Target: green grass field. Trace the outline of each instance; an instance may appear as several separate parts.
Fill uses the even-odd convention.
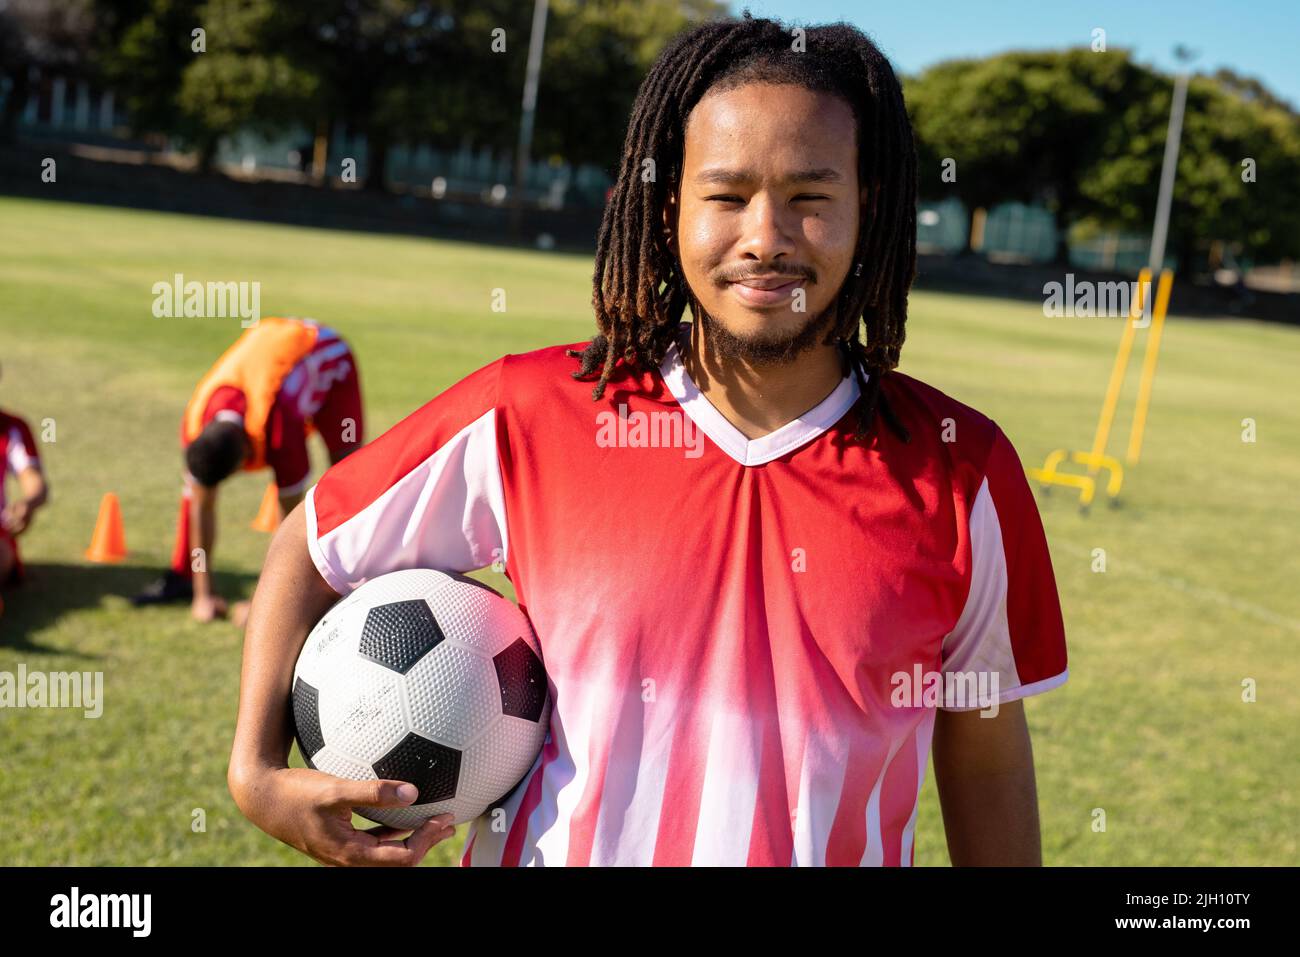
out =
[[[43,447],[54,500],[23,542],[32,578],[0,619],[0,670],[103,671],[103,717],[58,710],[0,710],[0,864],[303,864],[309,861],[246,823],[225,791],[225,770],[237,701],[241,638],[230,624],[199,626],[179,607],[134,611],[124,599],[167,561],[180,482],[178,416],[197,378],[239,331],[237,320],[153,318],[151,286],[180,272],[189,280],[260,280],[262,314],[310,315],[341,330],[358,352],[372,437],[459,378],[497,356],[590,335],[590,259],[579,257],[0,198],[0,406],[22,413],[38,432],[51,419],[55,441]],[[1142,464],[1126,478],[1122,508],[1082,516],[1065,488],[1040,499],[1066,619],[1071,675],[1069,683],[1026,704],[1034,739],[1045,861],[1050,864],[1271,865],[1297,862],[1300,597],[1293,550],[1300,516],[1300,390],[1294,374],[1300,331],[1252,323],[1174,319],[1166,327]],[[1055,447],[1088,445],[1121,326],[1112,319],[1045,319],[1036,303],[916,292],[902,368],[998,420],[1029,465]],[[224,490],[216,562],[228,598],[251,596],[268,537],[249,528],[266,484],[263,476],[244,475]],[[119,566],[94,566],[82,561],[103,492],[120,495],[131,557]],[[932,773],[925,784],[916,842],[917,864],[948,863]],[[1137,375],[1135,360],[1110,450],[1123,451]],[[431,852],[434,864],[458,859],[460,836]],[[506,313],[489,310],[492,288],[508,292]],[[1257,422],[1258,442],[1242,442],[1244,418]],[[1258,701],[1242,702],[1242,681],[1257,681]],[[1106,549],[1107,571],[1091,571],[1096,548]],[[193,830],[194,809],[203,809],[207,830]],[[1092,830],[1097,808],[1105,810],[1106,831]],[[487,573],[484,579],[510,593],[504,578]]]

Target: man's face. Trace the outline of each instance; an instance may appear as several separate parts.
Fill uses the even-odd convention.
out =
[[[688,116],[681,186],[672,237],[688,284],[704,311],[700,325],[718,353],[757,362],[786,362],[821,340],[833,316],[830,308],[850,271],[865,191],[858,186],[854,117],[848,105],[837,97],[795,85],[753,84],[704,96]]]

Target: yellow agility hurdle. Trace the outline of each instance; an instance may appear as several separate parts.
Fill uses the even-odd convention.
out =
[[[1087,511],[1095,497],[1098,471],[1105,469],[1108,474],[1105,491],[1111,505],[1116,506],[1123,481],[1123,467],[1118,460],[1105,453],[1140,318],[1146,307],[1145,298],[1150,285],[1151,271],[1144,268],[1139,275],[1136,294],[1132,300],[1108,383],[1091,449],[1087,451],[1056,449],[1047,455],[1042,468],[1026,468],[1029,477],[1041,483],[1046,494],[1055,485],[1080,489],[1080,509]],[[1173,272],[1164,269],[1160,275],[1130,438],[1126,460],[1130,466],[1138,462],[1160,342],[1160,336],[1172,286]],[[1075,464],[1085,466],[1088,471],[1083,475],[1058,471],[1059,466],[1067,460]]]
[[[1126,463],[1131,466],[1137,464],[1144,435],[1145,422],[1155,373],[1163,323],[1166,314],[1172,286],[1172,273],[1166,270],[1161,273],[1146,351],[1126,458]]]

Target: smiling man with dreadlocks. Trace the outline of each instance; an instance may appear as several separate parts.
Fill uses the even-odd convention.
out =
[[[500,562],[540,638],[554,707],[548,742],[527,776],[466,837],[464,865],[911,865],[919,792],[932,746],[950,853],[955,864],[1040,863],[1033,761],[1021,700],[1066,680],[1063,623],[1041,522],[1013,447],[993,421],[896,369],[915,264],[915,154],[900,87],[886,59],[860,31],[840,23],[795,34],[777,22],[748,17],[706,23],[672,40],[644,80],[629,122],[619,174],[600,229],[592,295],[598,333],[591,341],[503,357],[468,376],[324,475],[276,535],[254,600],[230,782],[239,807],[265,830],[322,861],[411,864],[452,833],[438,817],[403,841],[351,829],[349,806],[410,802],[394,782],[343,782],[319,770],[287,769],[289,677],[305,635],[335,599],[378,575],[413,566],[466,572]]]

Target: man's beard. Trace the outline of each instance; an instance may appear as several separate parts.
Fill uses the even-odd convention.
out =
[[[717,320],[710,316],[692,295],[692,313],[698,316],[709,354],[715,357],[758,365],[781,365],[790,363],[816,345],[824,342],[827,330],[834,324],[837,316],[836,303],[832,303],[818,315],[810,317],[802,326],[792,331],[738,336],[730,332]]]

